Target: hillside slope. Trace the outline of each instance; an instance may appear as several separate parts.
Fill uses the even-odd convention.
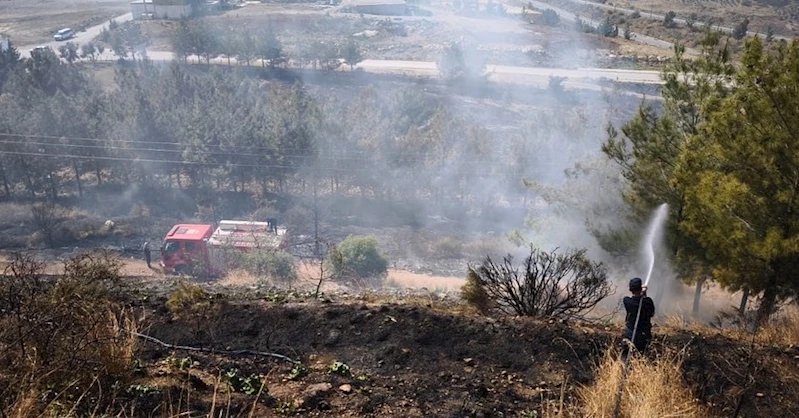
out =
[[[457,416],[532,416],[533,411],[551,411],[562,399],[565,404],[573,403],[579,387],[592,383],[594,369],[607,347],[613,342],[618,330],[597,326],[513,318],[484,318],[464,314],[451,307],[445,309],[432,299],[427,304],[400,304],[319,302],[213,301],[201,315],[174,319],[161,298],[148,298],[145,332],[166,342],[221,350],[244,349],[282,353],[301,360],[309,374],[291,377],[292,364],[262,357],[173,351],[144,341],[141,354],[150,372],[141,383],[166,389],[148,401],[153,406],[191,394],[191,411],[228,408],[231,416],[253,412],[255,416],[295,415],[314,416],[444,417]],[[740,416],[799,416],[799,350],[795,347],[768,347],[730,339],[710,329],[707,333],[680,331],[658,332],[651,354],[679,351],[684,352],[684,380],[714,416],[732,416],[740,401]],[[254,396],[237,394],[228,400],[219,394],[214,405],[214,393],[219,391],[218,376],[236,367],[240,376],[265,375],[265,391],[254,404]],[[163,365],[188,355],[193,368],[178,370]]]

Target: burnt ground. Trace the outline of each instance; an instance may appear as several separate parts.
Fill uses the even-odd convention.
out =
[[[291,363],[252,355],[233,356],[172,350],[142,341],[140,359],[147,367],[147,377],[140,377],[137,392],[138,411],[155,410],[190,396],[190,408],[183,402],[180,412],[228,409],[230,416],[247,416],[255,405],[254,416],[300,415],[309,416],[442,417],[487,416],[527,416],[563,401],[572,403],[579,387],[593,381],[593,367],[616,337],[618,329],[596,325],[513,318],[490,318],[471,315],[455,302],[416,299],[400,305],[361,298],[281,301],[266,296],[248,300],[219,295],[200,315],[176,320],[165,306],[165,296],[150,296],[134,309],[147,312],[141,331],[169,343],[220,350],[254,350],[281,353],[301,361],[309,374],[291,379]],[[799,371],[799,350],[795,347],[766,347],[730,339],[710,330],[706,333],[679,331],[658,333],[651,353],[684,351],[684,379],[714,416],[732,416],[740,401],[740,416],[799,416]],[[216,378],[235,368],[237,376],[265,375],[265,392],[259,396],[236,393],[229,399]],[[351,376],[330,372],[335,360],[348,365]]]

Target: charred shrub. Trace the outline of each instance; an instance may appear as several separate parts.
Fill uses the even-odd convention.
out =
[[[31,207],[32,223],[36,230],[35,234],[31,238],[31,244],[36,245],[43,244],[51,248],[67,244],[75,240],[76,236],[73,231],[63,223],[68,219],[68,214],[66,210],[62,208],[41,204],[35,204]]]
[[[79,405],[80,399],[93,399],[94,404],[110,401],[100,396],[101,390],[131,379],[133,358],[136,351],[136,341],[131,332],[136,330],[136,320],[116,301],[120,291],[119,262],[108,254],[84,254],[66,261],[63,276],[54,279],[43,276],[43,265],[27,255],[16,255],[0,277],[0,384],[0,412],[26,410],[27,415],[38,415],[58,406],[74,410],[78,416],[89,405]],[[58,398],[58,403],[39,400]]]
[[[469,266],[470,294],[479,302],[482,292],[493,302],[496,309],[504,313],[524,316],[570,318],[581,317],[592,310],[599,302],[610,294],[612,289],[607,277],[607,271],[602,263],[595,263],[586,258],[584,250],[574,250],[559,254],[555,251],[548,253],[531,247],[530,253],[525,259],[521,266],[514,266],[512,256],[506,256],[500,264],[487,257],[480,267]]]
[[[369,236],[349,236],[342,241],[336,249],[331,251],[328,260],[329,269],[335,277],[343,277],[368,278],[381,277],[386,274],[388,266],[388,260],[380,253],[376,239]]]

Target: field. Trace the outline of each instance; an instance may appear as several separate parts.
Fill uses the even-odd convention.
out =
[[[113,17],[130,12],[130,1],[118,0],[5,0],[0,3],[0,36],[7,36],[12,38],[16,45],[32,45],[52,41],[53,34],[62,28],[70,27],[79,32],[83,28],[102,23]]]
[[[259,29],[271,24],[290,57],[301,47],[314,40],[325,40],[341,42],[353,39],[362,47],[366,59],[436,61],[446,44],[462,41],[475,46],[487,63],[508,65],[557,67],[590,66],[611,67],[618,65],[629,67],[629,63],[616,60],[619,55],[668,56],[671,52],[621,39],[611,39],[575,32],[567,22],[558,27],[523,22],[518,15],[495,16],[489,15],[464,15],[442,5],[425,6],[433,13],[428,17],[407,16],[390,18],[342,13],[319,6],[296,4],[265,3],[253,4],[204,19],[220,34],[243,28]],[[175,28],[175,22],[145,22],[144,27],[151,41],[150,50],[171,50],[169,35]]]
[[[673,10],[679,18],[687,19],[692,15],[696,15],[696,20],[703,21],[711,20],[713,23],[728,27],[732,27],[746,18],[750,19],[749,31],[765,33],[770,25],[776,34],[791,37],[799,35],[799,28],[796,24],[796,5],[792,2],[787,2],[783,5],[770,5],[769,1],[729,0],[703,0],[685,1],[681,0],[661,1],[648,0],[638,1],[619,0],[606,2],[610,5],[663,14]]]

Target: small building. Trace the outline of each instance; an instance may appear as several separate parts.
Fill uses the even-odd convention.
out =
[[[352,12],[365,14],[378,15],[408,15],[408,7],[405,0],[346,0],[341,4],[346,9]]]
[[[131,3],[131,12],[135,20],[146,19],[163,19],[176,20],[191,17],[194,11],[190,0],[136,0]]]

